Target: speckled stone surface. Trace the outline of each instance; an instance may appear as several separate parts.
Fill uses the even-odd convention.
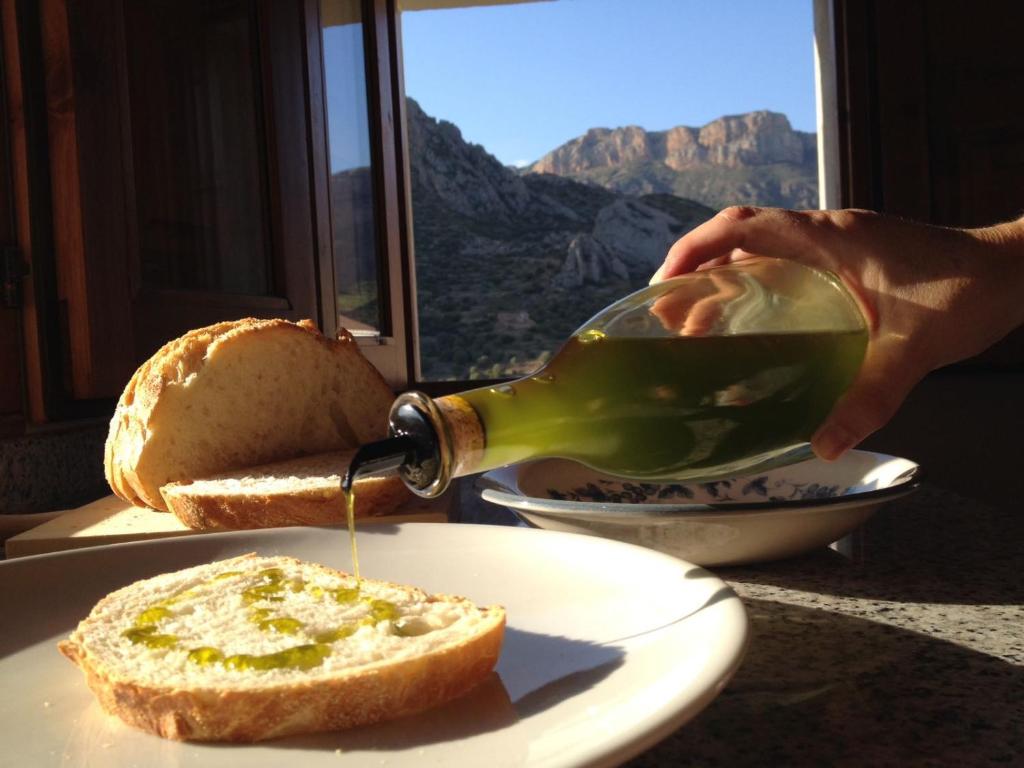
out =
[[[43,433],[0,441],[0,514],[41,512],[72,508],[108,493],[103,471],[103,449],[107,428],[105,424],[94,424],[75,429]]]
[[[1021,509],[993,509],[929,486],[883,508],[853,538],[849,558],[827,548],[796,559],[763,565],[714,569],[743,599],[751,624],[751,641],[744,662],[726,689],[698,717],[628,764],[629,768],[661,766],[1024,766],[1024,516]],[[512,523],[510,514],[472,504],[463,492],[464,522]]]

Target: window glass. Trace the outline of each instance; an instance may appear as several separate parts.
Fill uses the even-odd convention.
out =
[[[379,259],[376,235],[373,179],[370,144],[361,4],[358,0],[323,0],[321,7],[323,42],[323,59],[327,112],[330,172],[329,189],[335,280],[340,325],[354,332],[375,332],[381,329],[381,290],[379,286]]]
[[[265,295],[273,292],[267,224],[265,146],[259,83],[258,37],[253,5],[243,0],[151,0],[145,3],[125,3],[126,49],[138,239],[142,284],[149,288]]]
[[[671,0],[564,0],[518,3],[405,1],[401,19],[412,199],[421,375],[426,380],[493,378],[526,374],[544,362],[581,324],[607,304],[646,284],[674,240],[730,203],[812,208],[818,201],[812,2],[765,3],[753,0],[708,3]]]

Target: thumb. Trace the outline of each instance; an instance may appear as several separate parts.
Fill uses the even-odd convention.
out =
[[[905,354],[905,345],[899,341],[886,341],[870,342],[860,371],[848,390],[838,401],[822,426],[816,432],[810,441],[816,456],[829,461],[834,460],[887,423],[895,414],[909,393],[925,374],[910,364]]]

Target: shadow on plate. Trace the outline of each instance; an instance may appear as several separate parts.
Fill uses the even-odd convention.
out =
[[[621,666],[625,658],[621,648],[509,628],[497,671],[466,695],[439,707],[387,722],[349,730],[285,737],[252,745],[171,741],[143,735],[104,712],[90,694],[87,705],[74,719],[63,748],[67,759],[89,765],[88,757],[108,753],[115,745],[120,751],[117,756],[153,758],[155,749],[161,761],[176,764],[184,757],[196,758],[195,751],[213,750],[219,754],[247,747],[341,752],[395,752],[455,741],[505,729],[589,690]],[[79,675],[68,665],[68,675]]]
[[[344,731],[283,738],[265,743],[269,746],[287,749],[356,751],[394,751],[459,740],[509,727],[520,720],[536,715],[593,687],[622,665],[624,653],[620,648],[556,636],[530,632],[508,627],[498,669],[482,684],[464,696],[445,705],[414,715],[367,727]]]

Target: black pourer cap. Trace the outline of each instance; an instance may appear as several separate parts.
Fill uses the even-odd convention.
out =
[[[398,472],[406,484],[415,492],[429,487],[438,477],[440,466],[440,450],[436,433],[428,419],[420,410],[409,404],[403,404],[392,411],[389,422],[390,438],[363,445],[354,455],[341,482],[342,491],[349,492],[356,479],[360,476]]]
[[[360,476],[378,474],[390,474],[396,472],[408,459],[414,450],[413,442],[408,438],[403,436],[374,442],[361,446],[354,455],[341,481],[341,487],[345,494],[349,492],[356,479]]]
[[[437,432],[426,414],[410,403],[402,403],[392,410],[389,419],[389,430],[394,439],[404,438],[410,441],[412,448],[407,459],[399,468],[399,473],[405,483],[416,492],[423,491],[435,483],[441,472],[441,449]]]

